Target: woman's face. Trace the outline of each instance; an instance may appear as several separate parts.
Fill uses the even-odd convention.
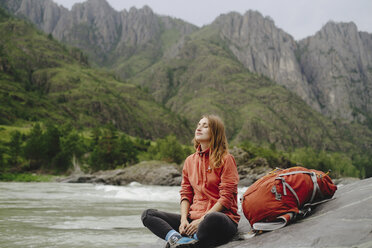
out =
[[[205,117],[201,119],[197,125],[197,127],[195,131],[195,140],[199,142],[199,143],[204,142],[209,142],[211,138],[210,131],[208,123],[208,119]]]

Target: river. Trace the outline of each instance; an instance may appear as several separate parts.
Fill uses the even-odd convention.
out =
[[[179,187],[155,186],[145,186],[134,182],[126,186],[117,186],[86,184],[47,183],[16,183],[0,182],[0,247],[4,248],[31,247],[39,248],[46,247],[57,247],[64,248],[87,247],[91,248],[96,247],[136,247],[151,243],[155,243],[158,239],[149,231],[143,227],[140,217],[143,210],[149,208],[156,208],[164,211],[179,212]],[[239,196],[246,189],[239,189]]]

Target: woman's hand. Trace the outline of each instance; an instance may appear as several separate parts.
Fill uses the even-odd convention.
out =
[[[179,227],[179,231],[181,235],[182,235],[186,234],[186,230],[189,225],[189,223],[187,219],[185,220],[181,220],[181,223]]]
[[[181,235],[186,234],[186,231],[185,231],[189,224],[188,218],[187,217],[189,212],[190,204],[188,200],[185,199],[181,201],[181,223],[179,227],[179,231]]]
[[[185,232],[186,235],[191,236],[195,233],[196,233],[200,223],[202,222],[203,218],[198,219],[194,220],[186,227]]]

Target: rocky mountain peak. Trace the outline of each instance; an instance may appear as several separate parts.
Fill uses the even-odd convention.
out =
[[[372,41],[372,37],[363,35],[354,23],[344,23],[328,22],[322,29],[313,36],[307,38],[299,42],[300,58],[304,73],[314,91],[318,92],[317,96],[319,102],[322,107],[322,113],[332,117],[345,119],[350,121],[355,120],[363,122],[368,114],[372,112],[372,105],[370,99],[372,99],[371,91],[372,85],[372,59],[370,45]]]
[[[122,24],[121,31],[120,30],[121,36],[119,46],[125,47],[130,46],[139,46],[147,43],[151,40],[157,35],[160,30],[160,27],[158,17],[154,13],[147,5],[142,8],[138,9],[134,7],[130,8],[129,12],[120,12],[121,26]]]
[[[306,79],[301,72],[301,67],[297,59],[294,51],[297,49],[297,45],[293,37],[286,33],[275,25],[274,21],[269,17],[265,17],[257,11],[247,11],[244,15],[234,12],[219,16],[213,24],[219,28],[221,38],[228,42],[230,49],[239,61],[250,71],[264,75],[270,78],[298,95],[316,110],[320,109],[316,101],[316,98],[307,83]]]
[[[358,29],[355,23],[351,22],[347,23],[339,23],[332,21],[328,21],[316,35],[320,35],[322,34],[327,35],[323,38],[341,37],[345,38],[351,35],[357,35],[358,33]]]
[[[46,33],[51,33],[55,27],[62,13],[68,10],[60,6],[59,6],[51,0],[39,0],[17,1],[5,0],[0,4],[4,7],[9,10],[16,15],[26,17],[32,22]]]
[[[145,15],[153,15],[154,13],[152,9],[147,5],[145,5],[141,8],[131,7],[129,11],[130,12],[137,13],[141,13]]]
[[[106,0],[87,0],[86,2],[74,4],[71,10],[71,12],[75,12],[79,13],[84,16],[88,16],[92,18],[95,17],[105,18],[109,17],[106,15],[116,12],[108,3]]]

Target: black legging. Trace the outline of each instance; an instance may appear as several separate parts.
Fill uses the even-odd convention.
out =
[[[220,212],[212,212],[214,213],[207,214],[204,219],[200,224],[197,231],[197,237],[201,244],[207,246],[216,245],[220,245],[228,242],[234,236],[237,231],[237,224],[233,221],[226,215]],[[144,211],[141,218],[144,225],[145,226],[156,235],[164,240],[169,231],[173,229],[179,231],[181,215],[177,214],[160,211],[153,209],[149,209]]]

